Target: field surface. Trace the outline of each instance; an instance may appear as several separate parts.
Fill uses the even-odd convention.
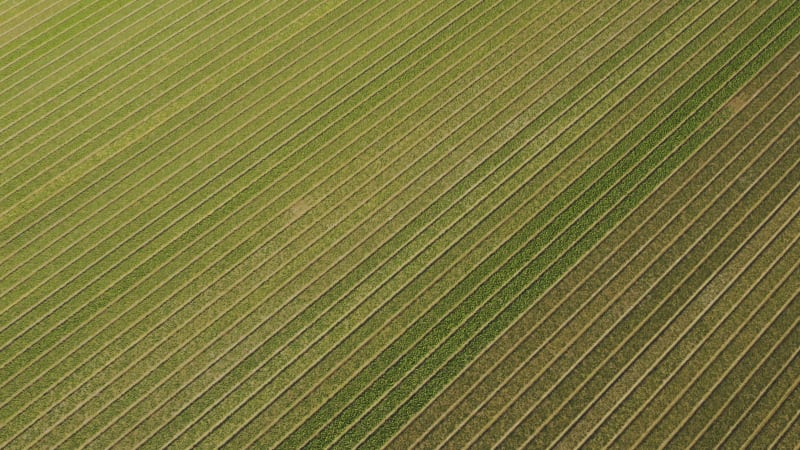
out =
[[[484,448],[799,448],[800,435],[800,2],[783,0],[407,0],[28,0],[0,0],[0,448]]]

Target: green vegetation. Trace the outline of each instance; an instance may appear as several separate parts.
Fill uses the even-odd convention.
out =
[[[800,4],[787,0],[757,2],[708,0],[559,2],[544,0],[382,2],[378,0],[128,2],[0,1],[0,322],[0,448],[277,447],[554,447],[798,445],[798,283],[800,155]]]

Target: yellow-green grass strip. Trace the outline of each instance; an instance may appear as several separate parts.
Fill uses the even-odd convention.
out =
[[[215,48],[209,49],[203,47],[204,41],[200,41],[193,48],[197,54],[192,64],[203,64],[199,67],[192,67],[191,64],[181,67],[180,70],[168,76],[159,72],[157,74],[163,76],[167,80],[177,76],[177,81],[170,85],[159,84],[161,91],[156,91],[151,88],[144,92],[140,92],[139,95],[147,94],[152,95],[154,101],[148,102],[144,101],[148,96],[140,97],[133,95],[134,99],[122,108],[122,110],[137,103],[143,103],[140,107],[126,114],[119,120],[107,128],[98,130],[97,133],[87,133],[92,127],[114,116],[111,114],[107,115],[102,119],[98,121],[78,135],[72,138],[79,138],[84,135],[88,137],[91,136],[106,135],[110,139],[120,133],[122,134],[129,133],[133,130],[141,129],[140,137],[128,136],[127,143],[130,144],[147,135],[161,125],[161,121],[156,121],[150,126],[143,126],[142,123],[150,119],[159,117],[166,118],[178,111],[183,110],[188,116],[185,122],[179,124],[189,123],[194,117],[193,113],[187,109],[191,106],[198,107],[205,111],[215,101],[210,97],[206,97],[199,95],[202,91],[198,92],[197,86],[202,86],[206,87],[208,93],[216,93],[218,96],[223,97],[230,94],[237,89],[242,87],[244,83],[249,81],[258,74],[265,71],[274,65],[282,57],[289,55],[294,48],[284,51],[279,57],[270,53],[266,55],[258,55],[258,61],[264,61],[264,58],[270,58],[272,63],[264,66],[256,66],[253,61],[246,62],[256,57],[256,53],[246,51],[247,47],[246,45],[249,41],[257,38],[260,34],[264,33],[264,29],[255,26],[257,21],[252,21],[247,27],[254,27],[256,30],[247,35],[238,43],[214,58],[210,61],[203,61],[204,55],[214,55]],[[260,67],[256,74],[252,74],[243,81],[236,83],[230,88],[223,91],[220,84],[244,73],[248,70],[252,70],[256,67]],[[110,132],[114,127],[121,126],[126,122],[122,119],[133,117],[135,113],[140,113],[147,108],[156,109],[148,114],[145,118],[141,118],[115,133]],[[297,21],[308,17],[308,13],[315,11],[312,9],[307,11],[299,17],[292,20],[287,20],[287,24],[267,35],[272,37],[281,36],[284,29],[289,28]],[[206,69],[215,62],[229,55],[235,58],[211,73],[206,73]],[[176,87],[192,79],[203,76],[200,80],[194,80],[195,84],[187,86],[184,90],[176,89]],[[69,186],[63,186],[58,190],[50,195],[50,199],[58,198],[62,196],[62,191],[68,187],[73,188]],[[163,131],[161,138],[168,138],[175,130],[176,125]],[[225,74],[224,69],[232,67],[234,64],[242,66],[232,74]],[[234,33],[227,36],[228,37],[216,46],[219,47],[228,40],[238,36],[241,33]],[[109,177],[109,170],[101,172],[100,179],[114,179]],[[128,158],[123,161],[127,162],[137,155],[137,152],[130,151]],[[74,141],[76,146],[86,145],[90,142],[95,142],[96,139],[86,142]],[[25,226],[15,222],[13,229],[18,229],[25,230]],[[176,106],[181,104],[174,101],[181,98],[185,98],[183,102],[189,102],[182,106]],[[53,210],[35,216],[41,218],[49,216]],[[92,178],[83,173],[82,179],[86,179],[91,181],[95,181],[97,177]],[[122,145],[116,144],[116,150],[127,149],[127,145]],[[290,42],[291,32],[282,38],[284,38],[283,42]],[[6,243],[18,239],[18,235],[14,235],[7,240]],[[53,208],[59,208],[63,207],[63,203],[54,203]],[[216,34],[221,33],[234,24],[229,24],[222,30],[218,30]],[[325,28],[323,27],[311,36],[318,36]],[[311,29],[310,24],[298,31],[305,31]],[[227,79],[225,78],[217,79],[216,82],[211,82],[218,76],[224,76],[227,75]],[[224,108],[212,117],[216,117],[226,111]],[[325,17],[330,20],[337,16],[330,14]],[[272,10],[261,13],[266,16],[270,15]],[[102,144],[95,144],[98,148],[103,148],[104,141]],[[274,17],[275,21],[284,18],[283,16]],[[184,74],[184,78],[178,77],[178,74],[185,73],[189,75]],[[203,125],[203,122],[196,122],[197,127]],[[107,159],[116,153],[112,153],[109,155],[105,155]],[[154,141],[159,142],[152,136],[148,137]],[[95,98],[103,98],[99,93]],[[148,71],[142,71],[142,74],[147,75]],[[133,94],[126,90],[122,93]],[[111,171],[115,170],[120,166],[115,166]],[[239,50],[238,55],[232,50]],[[113,102],[106,102],[106,104],[113,104]],[[231,102],[235,106],[238,102]],[[294,9],[303,9],[298,6]],[[177,95],[182,92],[185,95]],[[205,108],[199,106],[204,104]],[[2,231],[6,232],[8,227]],[[214,22],[219,23],[220,19]],[[50,186],[50,190],[55,189]],[[165,93],[170,95],[163,95]]]
[[[186,51],[176,51],[179,47],[188,45],[197,52],[197,47],[204,46],[221,31],[209,32],[210,25],[220,23],[243,6],[231,7],[223,14],[215,14],[224,7],[219,5],[210,11],[205,11],[202,4],[190,9],[177,18],[162,25],[154,24],[129,39],[137,41],[137,45],[127,46],[115,56],[113,51],[101,56],[106,63],[98,67],[89,66],[92,70],[77,71],[73,74],[61,72],[62,77],[54,81],[49,88],[39,83],[35,85],[39,95],[28,95],[24,104],[14,107],[9,102],[5,102],[9,111],[18,111],[29,103],[33,107],[3,128],[3,134],[11,134],[5,138],[4,145],[9,146],[16,141],[16,151],[36,138],[40,139],[52,128],[63,122],[69,121],[73,126],[100,112],[102,108],[111,105],[117,109],[125,109],[125,104],[120,105],[121,94],[130,93],[136,103],[144,103],[147,97],[142,95],[150,91],[138,92],[131,90],[145,81],[167,79],[171,76],[161,73],[165,68],[173,66],[176,60],[189,57]],[[15,162],[7,163],[6,172],[20,161],[27,159],[55,138],[51,137],[48,141],[40,142],[27,152],[20,155]],[[128,87],[115,96],[107,95],[123,84]],[[233,27],[239,20],[227,21],[226,29]],[[213,23],[200,26],[201,21],[214,18]],[[159,53],[154,51],[167,44],[171,45]],[[73,121],[75,114],[84,118],[77,123]],[[189,37],[179,38],[187,30],[192,33]],[[210,53],[213,49],[203,47],[203,53]],[[69,110],[64,107],[75,102],[75,107]],[[104,100],[102,104],[91,103],[99,99]],[[137,79],[133,76],[142,74],[144,79]],[[94,93],[93,97],[85,98],[89,93]],[[106,88],[106,82],[115,82]],[[159,32],[151,32],[154,26]],[[178,13],[183,10],[176,10],[170,14]],[[27,123],[22,120],[27,118],[31,119]],[[151,62],[143,63],[149,57]],[[76,130],[73,135],[81,134]],[[181,25],[174,31],[175,25]],[[12,133],[14,127],[19,129]],[[197,40],[198,35],[204,38]],[[150,42],[155,45],[144,45]]]
[[[71,56],[68,50],[56,48],[52,50],[60,55],[56,58],[44,56],[40,58],[47,63],[43,66],[36,68],[18,68],[9,75],[8,85],[1,95],[5,95],[3,117],[3,134],[14,125],[16,125],[21,117],[20,107],[29,104],[36,105],[43,109],[41,103],[33,102],[37,95],[31,95],[31,91],[36,90],[39,97],[52,84],[60,84],[62,90],[70,85],[63,83],[73,73],[80,73],[82,69],[89,67],[105,54],[100,53],[95,59],[85,58],[86,55],[98,53],[104,48],[103,43],[112,46],[105,52],[113,54],[114,50],[121,48],[130,40],[134,40],[150,27],[159,23],[163,18],[162,14],[169,16],[172,12],[164,5],[146,4],[118,18],[101,17],[98,21],[105,27],[89,38],[94,39],[91,46],[84,43],[74,45],[71,49],[81,49],[86,54]],[[12,140],[4,137],[1,144],[10,150],[14,148]],[[71,39],[59,40],[59,45],[73,44],[72,38],[81,38],[72,35]],[[6,173],[14,164],[6,161],[4,165],[4,178],[8,177]],[[47,80],[51,76],[50,84],[41,80],[30,80],[43,74]],[[119,15],[124,9],[112,10],[109,16]],[[67,67],[73,70],[54,70],[49,66],[60,67]],[[50,116],[52,112],[42,112],[42,116]],[[14,152],[10,151],[2,157],[6,158]],[[81,66],[77,61],[86,62],[85,66]],[[104,39],[95,39],[101,35]],[[108,32],[113,27],[115,32]]]
[[[25,233],[31,232],[31,227],[42,224],[46,218],[50,217],[55,215],[56,211],[60,211],[63,215],[46,229],[40,232],[35,236],[31,237],[26,243],[16,248],[13,252],[9,252],[0,264],[8,265],[14,262],[8,262],[9,258],[16,257],[21,250],[43,238],[45,232],[49,231],[54,227],[58,225],[71,216],[75,215],[77,211],[67,214],[67,206],[75,197],[75,195],[64,201],[63,192],[58,192],[50,198],[62,200],[55,208],[49,211],[33,214],[37,219],[35,223],[26,226],[19,223],[12,224],[13,229],[18,229],[17,233],[9,238],[6,242],[6,246],[10,242],[20,242]],[[105,176],[95,180],[90,187],[95,185],[103,179],[110,178],[118,166],[107,171]],[[64,231],[55,241],[61,241],[68,231]],[[117,184],[125,180],[128,176],[128,174],[117,179]],[[87,200],[82,206],[84,206],[97,199],[97,195],[96,197]],[[18,263],[13,270],[17,271],[21,263]],[[106,205],[96,209],[100,210],[104,209]],[[5,277],[12,273],[8,272]],[[110,184],[111,187],[116,184]],[[88,220],[89,215],[85,220]]]
[[[5,32],[0,33],[0,38],[15,31],[14,28],[8,28],[6,25],[10,23],[14,23],[20,21],[25,22],[33,18],[31,11],[38,11],[43,5],[52,7],[59,4],[59,2],[46,2],[42,0],[28,2],[25,8],[13,8],[7,7],[9,2],[13,0],[3,0],[0,4],[0,25]],[[68,3],[62,1],[61,4]],[[13,34],[17,35],[22,32]]]
[[[43,26],[39,33],[34,36],[25,36],[24,44],[3,53],[0,57],[1,69],[4,76],[0,80],[4,84],[1,92],[4,96],[15,84],[5,85],[9,80],[19,76],[20,70],[37,61],[44,63],[47,58],[41,58],[42,54],[36,52],[46,54],[63,45],[67,45],[72,43],[69,32],[75,29],[74,33],[80,35],[82,26],[90,30],[98,22],[114,14],[114,6],[118,6],[122,1],[112,1],[99,8],[94,8],[93,13],[87,13],[94,5],[87,2],[69,9],[66,17],[60,16],[54,16],[48,17],[47,24]],[[72,46],[73,51],[78,46]],[[119,11],[126,12],[125,8]],[[131,9],[136,5],[130,5]]]
[[[108,178],[108,172],[105,172],[105,175],[102,177],[99,178],[106,179]],[[62,208],[65,206],[62,204],[57,207]],[[10,239],[14,239],[18,238],[18,235],[13,237]],[[46,215],[42,214],[45,216],[50,214],[52,212],[48,212]],[[126,179],[124,178],[126,177],[122,177],[122,180]],[[26,228],[22,228],[23,230]],[[113,173],[113,171],[110,172]],[[39,219],[40,221],[42,220],[40,219]],[[19,226],[19,224],[16,225]]]
[[[120,59],[135,50],[140,51],[143,43],[154,41],[155,37],[161,36],[168,43],[172,38],[160,34],[168,29],[159,22],[169,19],[168,24],[192,25],[185,14],[176,19],[172,16],[186,10],[195,14],[202,12],[207,3],[192,2],[185,4],[180,8],[161,10],[166,4],[146,10],[148,15],[134,19],[126,17],[119,21],[122,26],[113,33],[102,33],[105,38],[90,49],[95,58],[73,58],[69,61],[47,58],[50,64],[62,63],[67,68],[57,71],[47,71],[43,68],[39,69],[54,78],[47,83],[43,80],[35,80],[26,89],[37,89],[36,95],[31,95],[27,90],[14,88],[15,95],[5,102],[7,114],[13,113],[14,120],[3,117],[4,127],[2,133],[4,137],[4,145],[8,146],[11,140],[21,140],[16,137],[30,127],[31,123],[9,136],[9,131],[18,126],[23,118],[29,118],[35,123],[41,123],[44,118],[51,120],[63,118],[61,105],[55,101],[81,87],[90,88],[92,82],[103,83],[106,77],[99,77],[100,70],[110,68],[112,72],[122,72],[129,76],[141,70],[141,65],[135,72],[129,64],[121,64]],[[86,60],[87,64],[82,66],[74,60],[82,61]],[[158,13],[162,17],[150,18],[154,13]],[[26,79],[18,77],[17,84]],[[6,170],[14,164],[6,163]],[[103,47],[104,42],[114,44]],[[238,8],[230,8],[228,12],[232,12]],[[15,144],[19,147],[25,141]],[[159,32],[152,32],[153,27]],[[105,62],[98,66],[97,62]]]
[[[205,78],[208,79],[208,77]]]
[[[64,65],[71,66],[68,62],[75,60],[81,61],[81,55],[76,55],[72,58],[67,58],[72,50],[81,49],[90,52],[102,47],[103,43],[109,43],[115,47],[120,47],[125,40],[123,36],[128,32],[135,34],[147,28],[149,19],[158,22],[161,17],[159,13],[167,4],[163,3],[158,7],[155,1],[148,3],[143,3],[136,9],[125,14],[118,18],[104,17],[97,21],[104,26],[93,35],[85,38],[72,36],[80,42],[68,50],[61,49],[60,55],[65,61],[43,55],[40,59],[48,62],[40,67],[27,67],[15,68],[11,75],[18,79],[4,82],[9,86],[0,94],[9,97],[4,102],[9,113],[13,111],[16,98],[29,99],[30,90],[42,88],[34,77],[41,76],[52,76],[60,72],[49,67],[61,61]],[[0,190],[3,194],[0,204],[5,201],[5,191],[9,182],[13,182],[16,175],[7,170],[15,166],[19,159],[13,162],[4,162],[3,181],[0,185]],[[4,159],[13,154],[20,146],[4,140],[3,145],[13,150],[4,155]],[[92,46],[86,45],[81,39],[86,39],[90,41],[104,35],[110,35],[105,40],[101,40]],[[13,115],[5,114],[2,120],[10,126],[17,122]],[[122,8],[113,9],[109,15],[120,15],[126,10]],[[35,79],[26,87],[20,85],[31,78]],[[65,39],[59,43],[72,43],[73,39]],[[136,14],[143,11],[147,13],[142,17],[137,17]],[[28,72],[29,76],[17,76]],[[107,32],[118,27],[114,33]]]
[[[218,47],[227,41],[223,39],[222,43],[217,43],[215,47],[205,47],[211,38],[235,25],[242,17],[246,17],[256,20],[259,16],[250,16],[254,11],[252,10],[235,20],[225,22],[221,19],[224,19],[230,14],[237,11],[242,5],[237,6],[239,7],[229,9],[226,14],[206,14],[199,19],[209,20],[213,17],[214,21],[210,24],[206,24],[203,28],[197,29],[190,28],[195,24],[191,23],[179,30],[180,32],[189,29],[195,34],[193,36],[185,39],[180,39],[160,54],[150,54],[153,50],[169,43],[176,38],[176,32],[167,36],[161,36],[163,43],[153,38],[159,37],[162,32],[172,31],[168,29],[162,29],[157,33],[151,33],[150,38],[146,41],[155,40],[157,44],[156,46],[148,49],[143,54],[133,55],[135,60],[122,61],[118,60],[124,56],[133,56],[128,54],[134,49],[139,50],[143,50],[143,46],[140,44],[131,48],[100,68],[89,73],[77,80],[73,80],[68,83],[70,88],[66,90],[56,88],[49,96],[51,102],[69,93],[70,94],[76,91],[74,95],[60,105],[55,107],[48,103],[51,107],[48,119],[54,116],[53,112],[61,112],[56,118],[60,120],[68,118],[72,115],[77,113],[80,109],[75,109],[68,111],[63,110],[64,105],[71,101],[79,102],[77,108],[84,108],[81,110],[87,112],[81,116],[93,117],[88,113],[94,111],[95,116],[100,111],[102,111],[101,106],[106,106],[110,105],[119,109],[124,109],[137,103],[141,103],[146,104],[149,99],[161,99],[157,97],[149,97],[148,95],[155,87],[150,85],[147,91],[131,91],[132,87],[136,87],[144,81],[157,80],[168,80],[174,76],[162,72],[166,67],[170,67],[179,58],[194,58],[198,63],[202,61],[204,57],[214,55]],[[114,88],[120,86],[125,81],[128,85],[127,89],[115,96],[106,95]],[[130,105],[116,106],[120,104],[119,100],[124,93],[128,93],[134,98],[131,100],[126,100]],[[217,30],[213,33],[208,33],[208,27],[219,23],[226,24],[223,30]],[[189,45],[193,53],[180,52],[174,51],[177,47],[184,44]],[[136,67],[137,60],[147,55],[154,60],[146,64],[140,64]],[[140,74],[145,76],[144,80],[138,80],[134,83],[131,78],[135,74]],[[176,95],[170,92],[171,88],[161,87],[160,95],[166,93]],[[86,93],[96,92],[94,96],[88,100],[82,98]],[[237,36],[248,27],[242,27],[239,32],[230,34],[229,39]],[[113,85],[107,88],[103,84],[108,80],[116,82]],[[198,68],[197,72],[202,72],[211,62],[205,61],[205,66]],[[36,122],[33,122],[38,126],[35,129],[41,134],[44,128]],[[108,69],[105,74],[100,80],[99,69]],[[201,33],[204,33],[204,39],[198,40],[192,40]],[[91,101],[102,99],[105,103],[95,105]],[[121,77],[113,77],[121,71],[127,76]],[[183,71],[194,68],[188,67],[178,67]],[[277,20],[281,18],[276,12],[274,19]],[[73,132],[72,137],[78,135],[78,132]],[[154,86],[164,86],[163,82]],[[166,54],[170,54],[170,58],[166,59]],[[224,54],[218,56],[221,57],[229,52],[223,52]],[[53,123],[47,127],[55,126]],[[163,63],[160,67],[157,63]],[[293,21],[287,20],[288,24]],[[162,65],[167,62],[171,64]],[[238,48],[236,45],[231,48]],[[264,14],[269,14],[269,12],[264,12]],[[60,138],[70,140],[65,137]],[[101,121],[95,121],[96,124]],[[253,25],[252,21],[249,26]],[[35,135],[30,138],[37,137]]]
[[[184,10],[191,12],[201,11],[208,4],[196,2],[184,4],[181,8],[163,9],[166,5],[153,9],[143,11],[148,13],[141,17],[136,16],[124,17],[113,25],[119,25],[114,33],[101,33],[104,39],[93,41],[94,47],[83,46],[83,51],[95,57],[82,59],[80,56],[67,59],[68,54],[61,49],[55,47],[54,52],[60,50],[60,56],[55,58],[43,58],[50,65],[61,65],[62,71],[45,71],[45,79],[31,80],[36,71],[14,71],[10,76],[17,85],[14,89],[8,88],[8,94],[2,118],[4,123],[0,133],[3,145],[9,145],[22,130],[18,130],[14,135],[10,133],[15,127],[19,129],[21,120],[28,117],[33,123],[40,122],[45,118],[52,119],[61,105],[55,102],[45,106],[40,103],[46,98],[53,101],[76,89],[88,77],[94,77],[93,81],[102,82],[104,78],[98,76],[100,70],[106,68],[112,63],[116,63],[114,67],[115,71],[131,68],[116,61],[157,36],[164,30],[154,33],[151,29],[165,26],[160,23],[166,19],[170,27],[179,23],[190,24],[193,22],[183,22],[189,15],[178,16],[177,21],[172,16]],[[74,36],[62,42],[62,46],[77,40],[79,36]],[[161,17],[150,18],[154,12],[158,12]],[[29,117],[34,112],[38,112],[40,117]],[[72,48],[81,48],[80,44]]]
[[[78,106],[88,112],[92,112],[92,114],[86,114],[86,118],[92,117],[102,111],[101,107],[110,105],[112,109],[108,114],[90,124],[88,128],[82,129],[78,127],[74,130],[70,130],[68,134],[64,134],[64,130],[44,143],[40,143],[39,147],[53,141],[57,138],[69,141],[71,147],[80,147],[88,143],[82,142],[81,139],[92,137],[96,138],[103,135],[116,136],[135,130],[141,129],[142,133],[151,131],[153,129],[144,127],[139,124],[146,119],[140,118],[139,122],[135,122],[129,125],[127,129],[122,130],[116,133],[108,132],[126,123],[120,119],[105,128],[90,132],[95,127],[108,121],[116,114],[125,112],[123,119],[132,117],[148,108],[155,109],[148,117],[168,117],[171,111],[177,111],[188,106],[188,105],[181,106],[181,103],[175,103],[175,98],[182,98],[179,93],[185,93],[189,92],[193,94],[189,96],[183,95],[193,103],[203,100],[207,102],[196,88],[199,85],[206,87],[209,92],[213,91],[219,91],[218,83],[210,83],[214,76],[225,75],[222,69],[231,68],[233,64],[242,65],[233,75],[227,74],[229,78],[237,75],[248,68],[253,67],[249,64],[244,64],[245,60],[254,58],[255,53],[244,51],[248,48],[244,44],[255,38],[266,29],[256,26],[257,20],[253,19],[252,15],[252,11],[249,13],[244,14],[239,18],[246,17],[254,20],[249,25],[239,30],[239,32],[230,34],[224,39],[222,43],[218,43],[214,48],[209,48],[204,45],[208,40],[217,35],[225,36],[224,34],[226,30],[235,25],[237,21],[224,21],[226,15],[221,15],[207,14],[206,17],[215,19],[212,25],[219,24],[225,24],[224,29],[215,31],[215,33],[207,33],[206,30],[194,31],[198,34],[203,32],[205,39],[201,40],[195,40],[188,38],[184,42],[192,46],[192,52],[181,56],[185,58],[189,57],[194,58],[193,64],[204,64],[200,67],[194,67],[190,64],[179,68],[180,70],[170,75],[160,73],[164,67],[158,67],[155,74],[153,74],[153,68],[148,69],[147,65],[142,65],[135,71],[129,71],[132,73],[139,73],[145,76],[144,81],[151,80],[161,80],[160,76],[152,76],[159,75],[165,79],[154,86],[149,86],[142,84],[142,80],[136,83],[130,83],[129,80],[130,75],[122,80],[118,80],[110,87],[95,94],[89,101],[85,101]],[[293,20],[288,20],[282,15],[275,14],[272,18],[272,23],[278,22],[282,19],[286,21],[283,27],[272,31],[269,36],[273,37],[278,36],[284,37],[284,43],[292,33],[288,33],[284,36],[282,32],[285,28],[290,27],[296,21],[307,17],[315,9],[307,9],[300,17]],[[224,57],[237,55],[233,50],[238,50],[240,54],[234,61],[224,65],[217,70],[210,73],[206,73],[205,69],[215,62]],[[255,28],[249,35],[245,33],[242,41],[225,51],[221,55],[216,55],[215,50],[223,46],[230,39],[237,37],[250,28]],[[100,82],[95,83],[95,80],[90,73],[80,81],[86,81],[88,86],[84,90],[80,90],[72,99],[81,100],[81,95],[91,89],[97,89],[105,79]],[[187,89],[183,91],[175,88],[181,84],[187,82],[187,75],[189,79],[200,77],[204,75],[200,81],[195,80],[195,88],[191,90]],[[113,88],[122,84],[124,82],[128,82],[128,88],[114,96],[103,95]],[[28,166],[29,167],[39,166],[40,173],[43,170],[41,161],[52,155],[56,155],[59,153],[49,152],[35,163]],[[176,78],[180,73],[184,74],[184,79],[177,78],[177,80],[171,87],[163,86],[172,78]],[[112,76],[116,71],[116,65],[106,64],[113,71],[105,78],[113,81],[115,80]],[[115,105],[119,104],[119,99],[123,99],[126,97],[131,97],[127,104],[120,108]],[[276,58],[272,60],[272,64],[266,64],[260,69],[263,71],[268,69],[274,65],[280,58]],[[68,118],[72,115],[77,113],[77,109],[76,111],[63,112],[61,118]],[[134,87],[141,87],[148,87],[145,92],[130,91]],[[272,16],[274,10],[261,12],[266,17]],[[63,158],[55,162],[64,161],[69,162],[68,155],[59,155]],[[129,133],[126,137],[127,142],[134,141],[133,137]],[[47,185],[39,187],[39,191],[47,187],[52,191],[53,187]],[[95,100],[102,101],[102,105],[96,105],[91,102]],[[141,106],[130,111],[130,107],[140,103]],[[271,56],[271,52],[266,55],[257,55],[264,58]],[[206,61],[210,55],[215,55],[210,61]],[[292,11],[301,9],[298,4]],[[167,50],[167,54],[174,49],[174,46]],[[51,164],[47,169],[55,170]],[[86,167],[80,166],[81,170],[88,170]],[[120,145],[115,143],[115,147],[119,150]],[[91,139],[87,142],[96,142],[96,139]],[[291,51],[291,50],[284,52],[284,56]],[[100,149],[104,146],[95,144]],[[128,66],[135,62],[127,62]],[[169,39],[165,39],[164,42],[169,42]],[[111,155],[106,154],[106,159]],[[233,8],[229,13],[237,9]],[[317,30],[317,36],[321,30]],[[75,85],[73,89],[79,89]],[[330,14],[331,18],[336,16]],[[37,137],[36,134],[30,138]],[[15,228],[20,228],[18,224]],[[159,124],[157,121],[154,126]],[[156,64],[155,61],[150,64]],[[167,100],[173,100],[171,103]],[[85,177],[85,174],[79,173]],[[44,194],[39,195],[41,198]],[[146,100],[154,100],[149,102]]]

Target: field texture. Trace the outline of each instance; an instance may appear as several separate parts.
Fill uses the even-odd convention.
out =
[[[8,448],[427,448],[739,448],[800,447],[800,2],[794,0],[404,0],[0,0],[0,448]]]

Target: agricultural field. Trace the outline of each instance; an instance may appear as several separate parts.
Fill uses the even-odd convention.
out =
[[[793,0],[411,0],[400,2],[381,0],[0,0],[0,448],[536,448],[800,448],[800,2]]]

